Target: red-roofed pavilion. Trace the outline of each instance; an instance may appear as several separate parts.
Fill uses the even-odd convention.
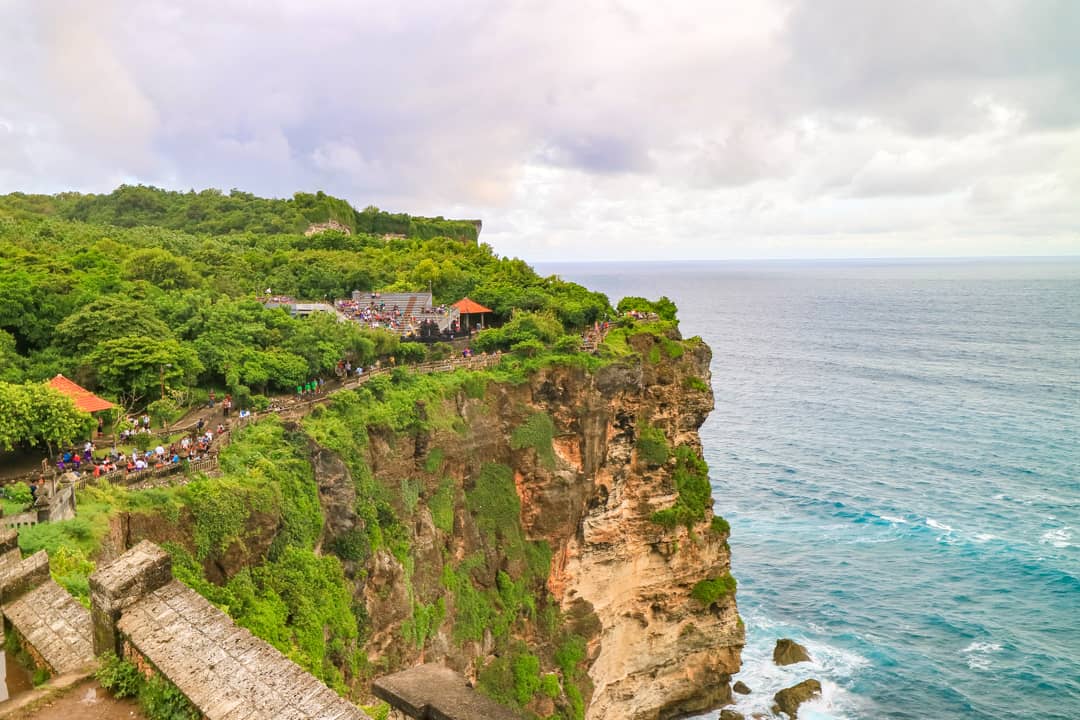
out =
[[[494,311],[466,297],[451,305],[466,319],[467,323],[462,324],[470,330],[478,325],[472,316],[478,316],[479,322],[479,326],[482,330],[484,324],[483,319],[485,313],[491,313]]]
[[[87,413],[91,413],[114,408],[114,404],[97,396],[61,374],[59,374],[48,382],[49,386],[70,397],[74,402],[77,408]]]

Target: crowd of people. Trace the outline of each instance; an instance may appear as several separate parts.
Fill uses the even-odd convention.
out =
[[[219,423],[215,430],[207,429],[205,420],[200,419],[192,432],[166,446],[160,442],[155,448],[144,451],[133,448],[129,454],[116,445],[99,454],[93,441],[87,441],[82,448],[72,448],[65,450],[57,456],[55,467],[59,474],[72,473],[77,477],[89,472],[96,478],[119,471],[129,473],[152,469],[160,469],[190,461],[202,460],[211,453],[215,437],[228,431],[224,423]],[[42,460],[42,476],[49,470],[48,460]]]
[[[367,302],[353,300],[339,300],[335,302],[335,307],[345,316],[361,324],[374,329],[384,329],[400,331],[404,328],[405,319],[401,310],[396,304],[388,308],[385,303],[374,297]]]

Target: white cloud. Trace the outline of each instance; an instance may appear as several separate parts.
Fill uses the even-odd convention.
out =
[[[1079,252],[1080,59],[1068,29],[1080,21],[1080,5],[1069,2],[926,0],[903,4],[842,0],[695,1],[667,5],[626,0],[580,4],[569,0],[392,4],[354,1],[110,0],[90,5],[69,0],[0,4],[0,191],[102,190],[132,180],[182,188],[212,186],[276,195],[318,189],[397,210],[484,217],[484,237],[502,252],[534,258],[689,257]]]

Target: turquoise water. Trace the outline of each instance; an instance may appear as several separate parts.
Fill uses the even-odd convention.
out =
[[[701,431],[719,513],[730,519],[739,604],[749,632],[741,677],[756,691],[736,707],[746,713],[765,711],[774,690],[813,676],[825,682],[824,698],[800,712],[800,718],[1080,718],[1080,275],[1080,260],[1074,260],[541,266],[612,296],[668,294],[679,306],[684,335],[700,334],[715,350],[712,368],[717,407]],[[769,660],[772,644],[783,635],[807,644],[816,662],[776,669]]]

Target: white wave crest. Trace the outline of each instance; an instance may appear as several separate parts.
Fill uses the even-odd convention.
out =
[[[1056,548],[1066,548],[1071,546],[1072,534],[1071,527],[1064,527],[1048,531],[1041,536],[1040,544],[1049,544]]]
[[[961,654],[966,655],[966,663],[970,670],[986,670],[990,668],[992,664],[991,655],[1001,650],[1002,646],[997,643],[976,641],[971,643],[961,651]]]
[[[942,530],[948,532],[953,532],[954,528],[946,524],[929,517],[925,521],[927,526],[938,530]]]

